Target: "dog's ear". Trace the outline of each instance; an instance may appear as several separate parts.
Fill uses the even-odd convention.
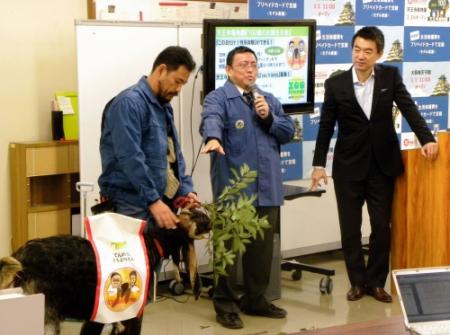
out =
[[[211,231],[212,227],[211,221],[209,216],[205,209],[203,208],[199,208],[201,209],[193,209],[192,212],[190,220],[191,219],[196,224],[195,239],[200,239],[204,238],[204,235],[209,233]]]
[[[182,229],[186,231],[190,239],[204,239],[206,234],[210,232],[212,228],[210,218],[203,208],[196,208],[189,210],[184,208],[178,216],[180,221],[179,226]]]

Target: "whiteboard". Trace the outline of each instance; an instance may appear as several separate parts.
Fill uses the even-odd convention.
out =
[[[198,68],[202,63],[201,26],[192,24],[125,22],[91,21],[76,21],[77,60],[79,104],[80,156],[80,181],[93,183],[96,190],[87,194],[86,205],[86,215],[90,215],[90,209],[99,195],[97,181],[101,171],[99,147],[101,115],[107,102],[122,90],[136,83],[142,75],[149,75],[154,59],[161,50],[170,45],[180,45],[188,48],[197,64],[197,68],[177,98],[173,99],[171,103],[174,109],[175,120],[187,168],[186,172],[190,174],[193,160],[196,156],[202,141],[198,131],[202,108],[200,101],[203,80],[201,72],[194,78]],[[283,256],[287,257],[340,248],[340,239],[338,219],[332,184],[328,185],[326,194],[320,198],[307,197],[285,202],[285,206],[281,208],[281,246]],[[203,201],[208,202],[212,200],[211,186],[209,176],[209,155],[200,155],[193,177],[195,189]],[[201,246],[199,264],[206,264],[208,260]],[[365,222],[362,236],[367,236],[370,229]],[[302,186],[309,186],[309,180],[294,182]],[[363,221],[368,222],[366,213]]]
[[[101,163],[99,151],[100,131],[101,118],[103,109],[107,102],[121,91],[137,82],[142,75],[149,74],[155,56],[166,46],[177,44],[177,36],[176,27],[161,27],[136,25],[126,26],[119,24],[112,24],[86,23],[81,21],[76,23],[77,60],[79,104],[79,134],[80,156],[80,181],[94,183],[94,191],[87,194],[85,214],[91,215],[90,208],[95,202],[99,195],[97,180],[101,172]]]
[[[101,173],[101,160],[99,150],[99,144],[101,132],[101,119],[104,107],[108,101],[124,89],[136,83],[142,75],[148,75],[151,71],[152,64],[157,55],[166,47],[172,45],[181,45],[189,48],[199,68],[202,59],[201,48],[201,25],[184,25],[169,23],[147,23],[92,21],[76,21],[77,62],[79,106],[80,182],[94,184],[94,191],[87,193],[86,198],[85,215],[91,215],[90,207],[94,205],[99,197],[98,177]],[[171,104],[174,110],[175,123],[179,133],[181,145],[187,164],[187,172],[191,171],[192,151],[192,140],[195,144],[195,149],[200,146],[201,140],[198,130],[201,107],[200,103],[201,75],[199,75],[195,83],[196,93],[193,97],[195,106],[192,110],[192,114],[194,118],[193,141],[189,128],[191,115],[192,89],[194,85],[193,75],[183,89],[180,95],[172,100]],[[209,182],[205,183],[205,177],[201,183],[202,172],[208,171],[209,157],[201,157],[201,164],[205,165],[198,169],[193,177],[195,188],[204,201],[211,201],[211,192]],[[200,246],[199,264],[206,264],[210,259],[203,253],[204,248]]]
[[[148,75],[157,54],[166,46],[178,44],[177,26],[139,25],[114,23],[82,21],[76,21],[77,60],[78,87],[79,99],[79,134],[80,156],[80,181],[93,183],[95,187],[94,191],[88,194],[86,215],[90,215],[90,208],[95,202],[99,195],[97,180],[101,172],[101,163],[99,149],[101,116],[106,103],[124,89],[136,83],[142,75]],[[178,122],[179,98],[175,98],[173,104],[176,122]]]

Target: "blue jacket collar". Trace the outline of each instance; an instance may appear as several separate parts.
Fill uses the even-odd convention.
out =
[[[227,99],[239,97],[241,96],[240,92],[239,92],[234,83],[233,83],[229,80],[227,80],[224,86],[224,88]]]
[[[153,92],[147,81],[148,76],[142,76],[138,82],[137,84],[140,89],[151,102],[151,103],[164,107],[170,106],[170,103],[166,103],[162,104],[160,102],[156,97]]]

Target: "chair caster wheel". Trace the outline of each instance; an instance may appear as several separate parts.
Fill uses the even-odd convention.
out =
[[[299,281],[302,277],[302,271],[300,270],[294,270],[291,275],[292,280],[297,281]]]
[[[182,282],[177,282],[176,280],[172,280],[169,285],[169,289],[172,294],[178,296],[178,295],[182,295],[184,292],[184,286]]]
[[[327,277],[323,277],[322,279],[321,277],[319,288],[321,293],[324,294],[331,294],[331,293],[333,289],[333,282],[331,278]]]

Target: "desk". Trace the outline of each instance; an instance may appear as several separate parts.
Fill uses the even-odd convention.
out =
[[[313,191],[306,187],[293,185],[285,184],[283,184],[283,191],[284,199],[287,200],[292,200],[300,197],[311,196],[320,197],[326,191],[323,189],[318,189],[314,191]]]
[[[292,335],[364,335],[404,335],[411,334],[405,328],[402,316],[398,316],[394,317],[390,317],[385,319],[379,320],[356,323],[333,327],[295,333],[289,334]]]

